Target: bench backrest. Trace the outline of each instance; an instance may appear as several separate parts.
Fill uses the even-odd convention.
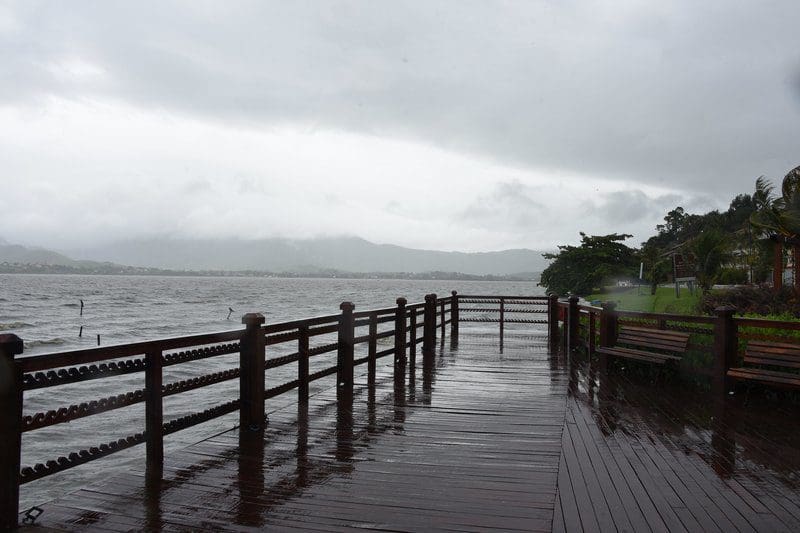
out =
[[[773,342],[755,341],[749,341],[745,352],[744,363],[793,368],[800,368],[800,345],[794,344]]]
[[[617,344],[623,344],[631,346],[641,347],[679,353],[685,353],[687,348],[689,337],[688,333],[674,331],[662,330],[633,326],[621,326],[617,338]]]

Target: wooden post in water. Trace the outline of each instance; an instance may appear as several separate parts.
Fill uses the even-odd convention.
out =
[[[23,353],[23,340],[13,334],[0,334],[0,436],[0,507],[0,530],[10,530],[16,528],[19,509],[19,481],[21,461],[21,427],[23,394],[22,381],[22,373],[14,359],[16,355]]]
[[[426,360],[435,353],[436,331],[436,294],[427,294],[425,300],[423,330],[423,347],[422,349],[423,355]]]
[[[395,313],[394,355],[395,373],[402,371],[405,367],[407,361],[406,350],[407,334],[406,306],[407,302],[406,298],[401,297],[396,300],[397,307]]]
[[[162,370],[163,364],[161,349],[145,353],[145,426],[146,448],[146,476],[152,478],[161,478],[163,473],[163,399],[162,394],[163,374]]]
[[[309,326],[300,326],[298,329],[298,400],[301,402],[307,402],[309,395]]]
[[[342,312],[339,321],[337,361],[337,390],[342,390],[352,392],[354,377],[354,321],[353,312],[355,307],[353,303],[349,302],[342,302],[339,307]]]
[[[259,313],[247,313],[242,318],[242,322],[246,327],[240,342],[240,431],[260,431],[264,429],[265,409],[265,337],[261,327],[265,322],[265,317]]]
[[[368,384],[371,388],[375,385],[376,369],[377,343],[377,313],[372,312],[369,317],[369,330],[368,353]]]
[[[715,394],[724,396],[729,390],[730,383],[727,377],[727,371],[735,362],[738,349],[737,327],[734,318],[735,308],[728,306],[723,306],[715,309],[716,317],[714,323],[714,377],[712,385],[715,389]]]
[[[455,341],[456,342],[458,341],[459,331],[459,307],[458,296],[457,291],[453,290],[451,293],[451,342]]]
[[[567,318],[568,330],[568,346],[571,351],[577,348],[579,344],[579,310],[578,306],[579,298],[573,295],[568,298],[569,305]]]
[[[557,343],[558,339],[559,320],[558,319],[559,314],[558,309],[558,294],[550,294],[548,298],[548,326],[549,342],[552,347]]]

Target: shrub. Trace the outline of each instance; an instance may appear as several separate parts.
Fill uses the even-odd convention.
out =
[[[745,284],[747,281],[747,273],[745,270],[737,268],[725,268],[720,271],[717,281],[718,283],[726,285],[734,285]]]
[[[793,288],[785,287],[778,291],[764,285],[737,287],[722,291],[713,291],[703,296],[701,308],[704,313],[713,314],[715,308],[722,306],[732,306],[736,308],[738,314],[744,314],[760,316],[769,315],[781,315],[795,319],[800,318],[800,296]]]

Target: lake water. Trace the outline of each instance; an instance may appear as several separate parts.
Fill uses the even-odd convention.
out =
[[[425,294],[433,292],[446,297],[452,289],[464,294],[544,295],[544,290],[533,282],[504,282],[373,280],[200,277],[93,276],[67,275],[0,275],[0,333],[15,333],[24,340],[25,356],[95,346],[98,334],[102,345],[241,328],[241,315],[248,312],[263,312],[268,323],[338,312],[341,301],[353,301],[357,311],[393,306],[397,297],[406,297],[410,303],[422,301]],[[143,430],[144,403],[23,434],[23,465],[31,465]],[[143,374],[135,374],[27,392],[25,396],[25,415],[143,388]],[[101,470],[125,468],[142,461],[144,446],[137,447],[22,486],[22,508],[48,500],[78,485],[96,479]],[[165,420],[180,417],[238,397],[238,380],[233,380],[164,399]],[[237,354],[166,368],[163,382],[167,383],[238,366]],[[235,413],[169,436],[164,444],[166,452],[233,426],[238,418]],[[295,378],[295,364],[268,373],[267,386],[273,386]],[[312,359],[311,371],[335,364],[335,354]],[[295,395],[289,393],[269,401],[273,408],[295,402]],[[293,351],[294,345],[271,346],[269,356],[277,356]],[[311,393],[333,384],[326,379],[313,383]],[[319,338],[316,345],[336,340]],[[392,339],[381,339],[388,347]],[[85,303],[82,317],[80,299]],[[235,309],[228,321],[229,308]]]

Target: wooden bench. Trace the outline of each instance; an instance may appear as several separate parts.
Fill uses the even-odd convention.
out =
[[[800,374],[791,369],[800,369],[800,345],[787,343],[756,341],[750,341],[747,345],[743,362],[745,366],[729,369],[727,373],[728,377],[738,380],[750,380],[772,385],[792,387],[800,387]]]
[[[621,326],[619,330],[615,346],[609,347],[599,347],[596,351],[603,354],[637,360],[662,365],[669,361],[679,361],[686,351],[690,334],[681,332],[654,329],[636,326]]]

